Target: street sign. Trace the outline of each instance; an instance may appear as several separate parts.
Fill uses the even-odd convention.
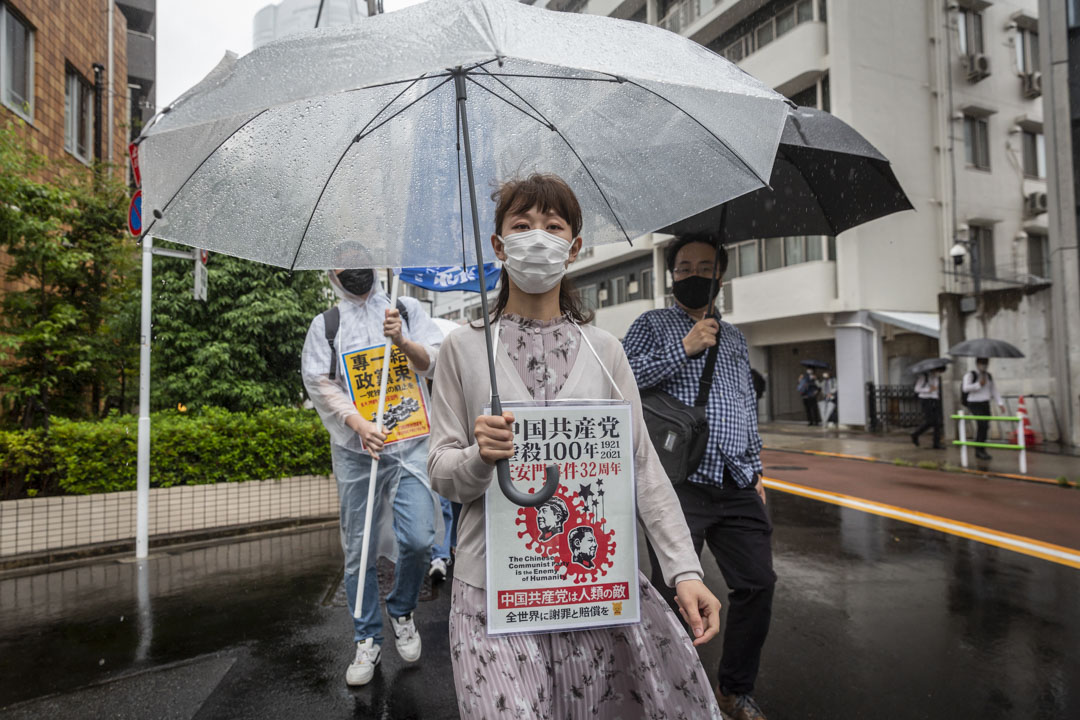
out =
[[[194,299],[205,302],[207,299],[207,271],[208,251],[204,249],[196,249],[196,256],[194,262]]]
[[[128,220],[129,230],[132,235],[138,237],[141,233],[142,226],[141,213],[141,190],[138,190],[133,196],[129,207]]]
[[[129,153],[135,185],[137,187],[141,187],[141,177],[138,154],[138,145],[132,142],[129,146]]]

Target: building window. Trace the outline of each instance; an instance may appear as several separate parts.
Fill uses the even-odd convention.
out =
[[[780,37],[794,28],[797,24],[796,15],[796,8],[793,6],[780,12],[776,17],[776,37]]]
[[[1046,173],[1045,139],[1043,133],[1025,129],[1022,134],[1023,141],[1023,163],[1024,173],[1026,177],[1041,179],[1045,179]]]
[[[741,243],[735,247],[737,254],[737,258],[736,267],[738,276],[744,276],[760,272],[758,241],[754,240],[753,241]]]
[[[1067,23],[1069,28],[1075,28],[1080,27],[1080,0],[1067,0]]]
[[[764,242],[764,268],[766,271],[780,268],[784,266],[783,257],[783,237],[767,238]]]
[[[65,150],[83,162],[88,164],[92,161],[93,113],[93,87],[76,72],[68,68],[66,78],[65,131]]]
[[[755,35],[756,46],[755,49],[760,49],[770,43],[774,38],[774,27],[773,20],[772,18],[757,28]]]
[[[611,278],[610,284],[608,305],[616,305],[624,303],[628,301],[626,277],[622,276]]]
[[[652,269],[645,269],[640,272],[639,289],[639,299],[650,300],[654,298],[653,285],[653,273]]]
[[[34,34],[28,23],[8,8],[6,4],[0,3],[0,100],[14,112],[28,121],[33,120],[34,72]]]
[[[799,24],[812,21],[813,19],[813,4],[812,0],[800,0],[796,6],[796,12],[797,16],[796,21]],[[824,18],[824,11],[822,14],[822,18]],[[825,2],[822,0],[822,4]]]
[[[1032,233],[1028,232],[1028,272],[1032,275],[1040,278],[1049,279],[1050,275],[1048,239],[1047,235],[1040,233]]]
[[[1025,28],[1018,28],[1016,36],[1016,43],[1017,64],[1019,71],[1024,74],[1040,72],[1039,43],[1039,37],[1038,32]]]
[[[591,284],[581,287],[579,290],[583,305],[590,311],[594,311],[599,307],[597,289],[596,284]]]
[[[976,252],[977,272],[979,276],[985,279],[990,279],[996,277],[996,264],[994,248],[993,226],[971,225],[970,230],[970,241]]]
[[[976,11],[969,8],[960,8],[957,13],[959,42],[960,52],[965,55],[974,54],[984,54],[983,21],[981,12]]]
[[[819,236],[811,236],[806,238],[806,261],[819,261],[823,259],[822,244],[823,246],[823,238]]]
[[[988,117],[966,115],[964,119],[965,156],[967,166],[980,169],[989,170],[990,166],[988,130]]]
[[[836,249],[836,240],[835,236],[828,236],[827,239],[827,260],[831,261],[835,261],[837,256]]]

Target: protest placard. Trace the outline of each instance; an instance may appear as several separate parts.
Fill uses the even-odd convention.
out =
[[[520,490],[533,493],[542,487],[547,465],[555,464],[560,470],[560,487],[551,500],[536,508],[524,508],[509,502],[495,484],[486,493],[487,572],[487,613],[489,633],[548,632],[635,623],[640,620],[636,536],[636,503],[630,405],[619,402],[558,401],[544,404],[507,403],[504,409],[514,413],[515,454],[510,461],[511,478]]]
[[[430,427],[427,405],[419,377],[409,366],[404,352],[396,346],[392,346],[383,424],[388,430],[386,444],[429,435]],[[351,397],[360,415],[367,420],[375,422],[378,405],[384,346],[379,345],[341,354]]]

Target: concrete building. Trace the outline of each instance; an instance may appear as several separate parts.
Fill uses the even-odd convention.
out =
[[[128,63],[127,88],[129,99],[129,113],[127,117],[130,139],[137,137],[146,123],[153,117],[156,111],[156,0],[115,0],[115,4],[123,14],[127,22],[127,53]]]
[[[1062,408],[1063,424],[1069,429],[1072,445],[1080,445],[1080,252],[1077,241],[1080,224],[1080,167],[1076,154],[1080,146],[1080,0],[1040,0],[1040,15],[1044,74],[1046,133],[1049,148],[1047,167],[1050,180],[1049,207],[1049,250],[1052,286],[1051,339],[1053,343],[1051,362],[1058,406]]]
[[[776,419],[800,419],[803,410],[794,389],[801,359],[820,359],[834,365],[839,384],[841,424],[860,426],[868,423],[867,382],[880,386],[909,384],[905,369],[914,360],[937,355],[961,339],[989,335],[1018,344],[1029,359],[996,363],[993,372],[1003,392],[1048,395],[1053,383],[1047,341],[1052,286],[1047,231],[1046,151],[1043,132],[1037,0],[679,0],[550,0],[548,8],[593,13],[658,24],[715,50],[801,105],[825,108],[853,126],[888,157],[917,211],[890,216],[834,237],[769,238],[733,245],[723,298],[725,319],[740,326],[751,344],[751,361],[770,381],[761,416]],[[663,235],[637,239],[632,247],[600,247],[572,268],[576,282],[597,307],[597,323],[620,336],[640,311],[670,302],[669,279],[662,265]],[[956,382],[970,363],[961,360],[953,374]]]
[[[368,15],[368,0],[324,0],[322,16],[318,16],[320,0],[283,0],[279,3],[267,5],[257,12],[254,19],[253,38],[253,47],[257,48],[273,40],[294,33],[314,29],[317,16],[321,27],[339,24],[348,24]]]

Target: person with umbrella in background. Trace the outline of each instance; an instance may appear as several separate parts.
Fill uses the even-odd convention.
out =
[[[433,421],[429,472],[435,491],[463,505],[450,614],[450,650],[460,714],[466,718],[492,718],[507,710],[515,717],[558,718],[594,716],[601,718],[657,717],[720,718],[720,712],[694,647],[709,641],[719,631],[719,602],[702,582],[703,574],[675,494],[647,434],[633,373],[618,339],[587,323],[590,318],[564,275],[581,248],[582,209],[573,190],[554,175],[536,175],[502,184],[496,195],[495,231],[490,241],[505,268],[491,320],[499,329],[494,352],[516,382],[502,384],[510,399],[538,401],[573,398],[604,400],[625,398],[631,405],[638,515],[661,556],[666,582],[674,585],[683,616],[695,631],[692,643],[665,602],[640,573],[641,623],[544,634],[488,634],[486,612],[485,494],[492,482],[496,462],[514,456],[513,413],[485,414],[490,395],[484,366],[476,360],[486,352],[484,326],[476,324],[451,332],[442,346],[433,386]]]
[[[420,659],[422,645],[413,617],[430,559],[439,507],[426,476],[427,437],[399,441],[384,448],[388,430],[361,416],[352,400],[340,354],[377,345],[387,337],[407,356],[409,367],[425,378],[433,375],[442,334],[414,298],[401,298],[395,308],[379,286],[373,269],[352,269],[327,272],[331,284],[340,301],[334,308],[315,317],[309,327],[302,352],[302,376],[307,391],[331,438],[331,456],[339,494],[341,539],[345,558],[344,580],[350,611],[355,607],[360,571],[366,572],[362,617],[353,617],[353,639],[356,644],[355,658],[346,671],[346,684],[357,687],[369,683],[381,658],[383,637],[375,552],[368,555],[367,569],[360,567],[364,535],[378,541],[382,532],[389,533],[391,515],[394,540],[380,546],[385,556],[397,559],[393,588],[386,599],[397,651],[407,663]],[[364,525],[372,460],[379,460],[372,528]],[[344,246],[338,251],[344,266],[362,262],[363,248]],[[402,309],[409,315],[404,325]]]
[[[818,404],[818,399],[821,392],[814,366],[806,363],[813,361],[804,361],[805,369],[798,379],[796,389],[802,400],[807,418],[807,425],[816,426],[821,424],[820,410]]]
[[[966,406],[977,416],[991,416],[990,402],[992,399],[1000,411],[1004,412],[1006,408],[994,381],[993,377],[988,371],[989,358],[979,356],[976,360],[976,369],[965,374],[961,386],[961,392],[966,401]],[[976,442],[987,442],[989,427],[989,420],[977,420],[976,425]],[[989,461],[991,457],[984,447],[977,447],[975,451],[976,458]]]
[[[917,374],[917,378],[914,389],[919,398],[924,420],[923,424],[911,434],[912,442],[919,447],[919,438],[926,431],[932,429],[934,449],[944,449],[941,440],[942,428],[941,383],[942,374],[949,360],[945,359],[935,359],[931,361],[925,361],[912,366],[911,370]]]
[[[667,265],[672,277],[676,306],[644,312],[629,328],[623,343],[639,389],[665,392],[686,406],[704,404],[709,440],[699,467],[675,488],[698,556],[707,541],[731,592],[715,695],[725,716],[739,720],[764,720],[764,714],[752,696],[762,650],[770,625],[775,576],[772,566],[772,523],[766,511],[760,454],[762,446],[757,424],[757,407],[746,339],[737,328],[716,318],[713,308],[729,256],[714,236],[692,233],[678,238],[667,248]],[[654,585],[674,607],[675,597],[666,585],[660,556],[652,542],[648,544]]]
[[[824,404],[823,421],[827,428],[830,423],[837,423],[837,381],[835,377],[832,377],[828,370],[823,370],[821,388],[821,396]]]

